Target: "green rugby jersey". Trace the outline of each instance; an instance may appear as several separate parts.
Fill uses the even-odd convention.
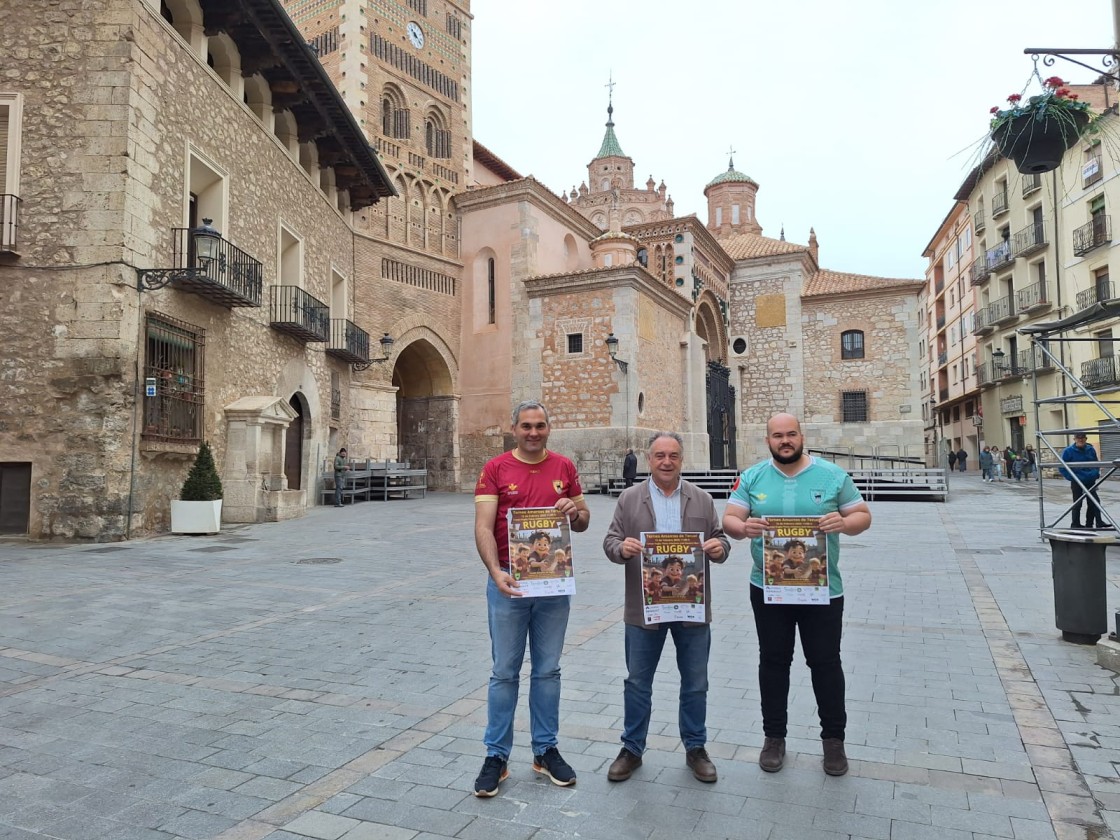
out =
[[[842,511],[862,502],[863,498],[847,473],[835,464],[811,456],[811,464],[791,478],[780,471],[772,460],[763,461],[745,470],[735,482],[727,504],[747,509],[749,515],[756,517],[777,516],[818,516],[837,511]],[[843,595],[842,579],[838,568],[839,552],[839,533],[826,534],[830,599]],[[763,539],[755,538],[750,542],[753,561],[750,584],[763,588]]]

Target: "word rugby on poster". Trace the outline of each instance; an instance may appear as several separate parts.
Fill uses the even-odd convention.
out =
[[[705,622],[705,559],[703,549],[704,536],[702,532],[644,532],[639,535],[642,543],[642,575],[644,623],[648,625],[676,621]]]
[[[518,583],[523,597],[537,597],[575,594],[575,587],[569,519],[554,508],[511,508],[508,512],[508,522],[510,573]]]
[[[769,528],[763,535],[763,575],[765,604],[782,604],[827,605],[830,600],[828,574],[828,553],[826,535],[819,530],[819,517],[796,517],[766,516]]]

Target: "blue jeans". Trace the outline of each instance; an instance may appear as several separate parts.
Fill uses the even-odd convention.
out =
[[[679,711],[679,733],[686,750],[706,746],[706,697],[708,688],[707,667],[711,642],[710,625],[685,626],[679,622],[671,622],[646,629],[629,624],[625,625],[625,656],[628,674],[624,684],[624,731],[621,739],[624,748],[640,757],[645,750],[652,709],[652,684],[667,635],[672,633],[680,679]]]
[[[557,744],[561,687],[560,661],[570,609],[570,595],[533,598],[503,596],[491,578],[487,581],[488,620],[492,647],[493,668],[488,689],[488,720],[484,738],[487,755],[508,759],[513,746],[513,725],[518,696],[520,673],[528,640],[531,663],[529,697],[531,744],[534,755],[539,755]]]

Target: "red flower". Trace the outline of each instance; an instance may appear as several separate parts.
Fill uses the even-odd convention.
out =
[[[990,110],[991,115],[992,114],[997,114],[1000,110],[1001,109],[997,106],[993,106]]]
[[[1067,97],[1071,100],[1078,100],[1079,98],[1080,97],[1076,94],[1071,94]]]
[[[1055,95],[1058,97],[1062,97],[1069,96],[1070,92],[1069,88],[1063,87],[1055,91]]]
[[[1022,98],[1020,94],[1012,94],[1007,97],[1009,102],[1014,103],[1018,102]]]
[[[1066,84],[1064,80],[1057,76],[1053,76],[1044,81],[1045,86],[1053,88],[1059,88]]]

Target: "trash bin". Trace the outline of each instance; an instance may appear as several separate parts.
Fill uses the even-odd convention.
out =
[[[1116,532],[1099,534],[1086,531],[1058,529],[1047,529],[1042,532],[1051,545],[1056,627],[1061,630],[1064,641],[1081,644],[1096,644],[1100,637],[1108,631],[1106,592],[1105,554],[1107,546],[1117,544]]]

